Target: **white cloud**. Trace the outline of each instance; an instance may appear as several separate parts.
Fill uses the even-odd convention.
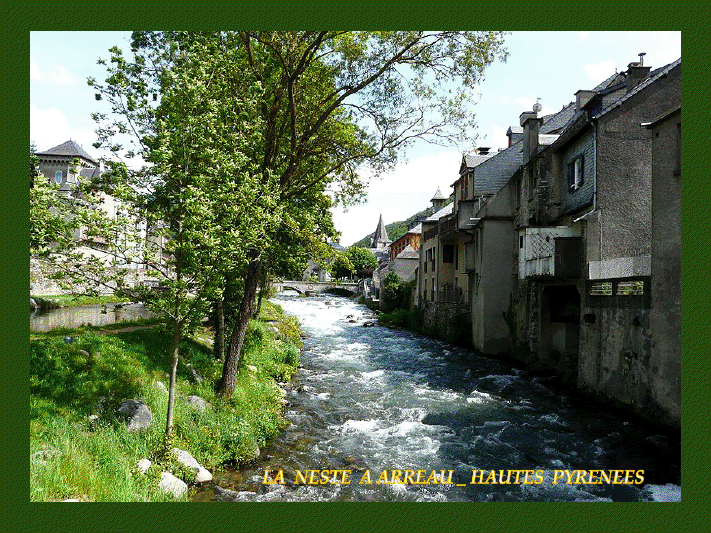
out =
[[[39,69],[35,63],[34,62],[30,62],[30,78],[36,80],[40,80],[42,79],[42,75]]]
[[[398,164],[393,171],[372,180],[369,189],[369,196],[380,196],[386,194],[397,194],[405,192],[412,193],[434,193],[438,185],[446,195],[447,193],[444,188],[457,179],[458,170],[461,159],[461,153],[455,150],[448,150],[437,154],[413,158],[404,163]]]
[[[77,85],[81,82],[80,78],[74,75],[62,64],[58,64],[50,71],[42,72],[35,62],[30,62],[30,78],[39,81],[64,86],[68,86]]]
[[[340,207],[332,209],[334,224],[342,234],[341,243],[347,246],[375,230],[381,212],[386,224],[406,219],[429,206],[431,198],[439,187],[444,195],[448,196],[452,192],[451,185],[458,177],[458,171],[462,155],[459,151],[451,149],[437,154],[412,158],[407,162],[397,165],[393,171],[384,175],[379,179],[372,179],[368,191],[367,203],[351,207],[346,212]]]
[[[43,151],[58,145],[70,139],[74,140],[79,144],[91,155],[96,156],[95,151],[92,145],[95,137],[94,132],[90,130],[75,129],[71,129],[64,114],[56,108],[45,109],[41,109],[31,103],[30,108],[30,140],[36,143],[38,151]]]
[[[584,69],[589,78],[598,83],[603,81],[612,75],[615,71],[615,65],[613,61],[607,60],[595,64],[585,65]]]
[[[79,83],[79,78],[71,74],[63,65],[59,64],[55,69],[50,76],[51,81],[57,84],[62,85],[75,85]]]

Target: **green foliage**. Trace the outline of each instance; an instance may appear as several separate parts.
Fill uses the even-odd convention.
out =
[[[30,462],[30,496],[32,501],[48,501],[75,498],[91,501],[170,501],[174,498],[157,492],[157,482],[164,467],[190,482],[193,473],[178,466],[166,449],[161,420],[167,412],[167,395],[154,385],[156,380],[164,380],[170,364],[167,348],[173,336],[157,328],[108,335],[80,330],[72,331],[73,343],[65,344],[63,338],[48,337],[31,341],[30,366],[30,453],[34,454]],[[205,467],[213,469],[228,461],[244,462],[254,459],[258,448],[267,444],[286,423],[282,415],[283,408],[274,379],[288,379],[298,367],[299,349],[291,340],[299,340],[298,327],[293,318],[283,316],[278,307],[266,301],[259,321],[250,322],[248,347],[245,351],[246,364],[256,367],[256,373],[245,365],[239,371],[235,396],[225,403],[215,396],[214,384],[220,377],[220,364],[212,358],[210,349],[190,338],[181,341],[182,360],[177,378],[174,433],[167,450],[175,446],[187,450]],[[149,406],[155,422],[149,428],[133,434],[117,420],[110,408],[129,397],[141,399]],[[212,406],[203,411],[184,403],[187,395],[199,395]],[[137,473],[135,464],[144,457],[154,462],[145,477]],[[190,363],[203,377],[203,383],[196,383],[184,363]],[[85,418],[88,413],[98,414],[98,420],[90,422]],[[93,409],[102,397],[103,412]]]
[[[355,271],[359,277],[365,277],[371,275],[377,266],[377,259],[368,249],[359,247],[350,246],[345,253],[346,258],[350,261]]]
[[[410,307],[412,292],[415,285],[415,280],[407,283],[402,282],[395,272],[390,272],[382,282],[381,288],[382,300],[382,311],[387,312],[399,309],[409,309]]]
[[[350,278],[355,272],[355,268],[347,255],[338,251],[335,259],[331,265],[331,272],[334,278],[337,279]]]

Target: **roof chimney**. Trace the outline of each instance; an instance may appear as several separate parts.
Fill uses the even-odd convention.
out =
[[[576,111],[578,112],[582,110],[582,109],[592,98],[596,94],[595,91],[587,90],[579,90],[575,93],[576,101]]]
[[[628,65],[626,85],[626,92],[631,91],[648,77],[651,69],[651,67],[643,65],[643,58],[646,54],[643,52],[639,54],[640,62],[632,62]]]
[[[525,111],[520,116],[520,124],[523,128],[523,163],[525,164],[538,152],[539,134],[540,126],[542,122],[542,119],[538,118],[536,111]]]

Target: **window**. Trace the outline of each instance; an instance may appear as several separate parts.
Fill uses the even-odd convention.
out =
[[[459,268],[459,263],[458,259],[459,255],[458,245],[455,245],[454,248],[454,266],[455,270],[458,270]]]
[[[463,200],[467,199],[469,186],[470,174],[468,173],[463,175],[461,183],[461,199]]]
[[[442,263],[454,263],[454,246],[452,245],[444,244],[442,250]]]
[[[621,281],[617,283],[616,294],[625,296],[630,295],[644,295],[644,281]]]
[[[62,182],[62,171],[56,171],[55,174],[55,183],[57,184],[61,184]]]
[[[584,181],[583,173],[584,171],[584,159],[583,155],[579,155],[568,164],[567,171],[568,188],[571,193],[579,189],[582,185]]]
[[[590,286],[590,290],[589,294],[592,296],[610,296],[613,294],[612,289],[612,282],[593,282]]]

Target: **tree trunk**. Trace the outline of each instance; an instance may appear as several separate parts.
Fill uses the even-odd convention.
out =
[[[225,351],[225,325],[224,302],[224,296],[221,294],[215,302],[215,330],[213,346],[213,354],[215,359],[222,361],[224,361]]]
[[[261,266],[260,282],[259,287],[260,287],[258,299],[256,308],[252,316],[256,319],[261,311],[262,302],[264,294],[268,289],[268,275],[266,265]]]
[[[244,294],[231,336],[230,344],[224,362],[222,376],[216,393],[225,400],[231,398],[235,387],[235,382],[243,344],[248,323],[252,315],[252,310],[255,299],[259,278],[260,263],[258,259],[254,259],[248,264],[244,282]]]
[[[165,437],[165,443],[168,445],[173,428],[176,378],[179,355],[179,347],[181,336],[182,323],[176,320],[173,324],[174,328],[172,358],[171,359],[171,369],[168,393],[168,400],[166,424]]]

